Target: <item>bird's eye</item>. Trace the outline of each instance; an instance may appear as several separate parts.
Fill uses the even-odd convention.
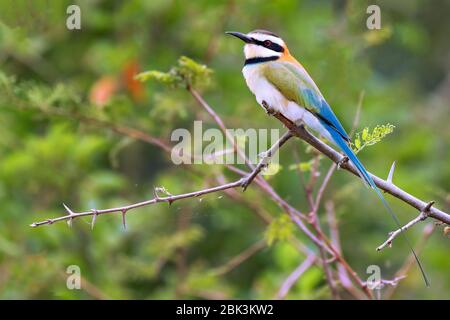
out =
[[[272,44],[273,43],[269,40],[265,40],[263,43],[265,47],[270,47]]]

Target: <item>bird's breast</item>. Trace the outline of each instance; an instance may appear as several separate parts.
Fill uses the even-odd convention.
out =
[[[257,65],[248,65],[243,68],[243,75],[250,90],[255,96],[258,103],[262,106],[262,102],[266,101],[268,105],[276,111],[280,113],[293,122],[299,124],[303,122],[309,127],[321,134],[331,141],[331,137],[317,118],[303,107],[288,99],[274,86],[263,76],[261,66]]]
[[[255,95],[257,101],[261,106],[263,101],[264,101],[272,108],[282,113],[287,106],[289,102],[262,74],[262,66],[258,65],[248,65],[243,67],[242,71],[247,84],[251,92]]]

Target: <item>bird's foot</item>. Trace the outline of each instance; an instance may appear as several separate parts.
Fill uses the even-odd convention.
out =
[[[346,156],[344,156],[337,164],[337,168],[338,170],[342,168],[341,167],[349,161],[349,158]]]
[[[272,115],[272,116],[276,114],[276,110],[274,108],[270,107],[266,101],[262,101],[262,105],[264,108],[266,112],[266,114],[271,115]]]

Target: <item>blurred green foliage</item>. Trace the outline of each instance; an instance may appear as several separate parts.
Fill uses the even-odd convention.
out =
[[[117,127],[135,128],[168,142],[174,128],[191,128],[195,119],[205,120],[205,126],[216,127],[182,87],[211,79],[209,87],[201,87],[205,98],[230,128],[282,128],[278,122],[265,114],[246,87],[241,71],[243,61],[242,44],[223,33],[228,30],[247,32],[261,27],[278,33],[288,42],[292,54],[307,68],[346,128],[351,128],[360,93],[365,91],[357,137],[362,147],[374,132],[365,130],[387,122],[395,125],[395,131],[378,144],[359,153],[368,170],[385,177],[393,160],[398,162],[393,182],[424,200],[436,200],[441,208],[449,209],[450,153],[449,105],[450,89],[449,53],[450,7],[449,1],[377,1],[382,13],[382,30],[366,30],[368,1],[253,1],[183,1],[179,0],[75,1],[81,8],[82,29],[70,31],[66,29],[66,8],[72,1],[0,1],[0,298],[100,299],[105,298],[274,298],[283,280],[306,258],[292,246],[291,238],[315,248],[282,214],[279,208],[253,186],[237,201],[220,193],[167,205],[161,204],[132,211],[127,216],[127,229],[123,230],[120,215],[99,216],[92,231],[89,218],[74,221],[72,229],[63,223],[32,229],[29,223],[64,214],[63,202],[75,211],[116,206],[149,199],[155,186],[163,186],[173,194],[201,189],[208,183],[217,184],[216,177],[236,178],[221,165],[194,165],[194,171],[172,164],[169,154],[152,145],[126,136]],[[395,226],[376,197],[355,178],[339,171],[333,177],[324,199],[335,201],[344,255],[363,279],[368,265],[379,264],[385,278],[392,278],[409,253],[402,239],[380,254],[375,249]],[[431,279],[432,289],[426,289],[415,265],[392,298],[450,298],[448,241],[438,226],[420,256]],[[301,210],[308,209],[298,176],[290,168],[310,172],[312,153],[297,140],[282,148],[277,174],[270,178],[271,185],[290,203]],[[315,266],[308,270],[286,296],[291,299],[330,299],[322,269]],[[225,274],[212,272],[263,238],[271,244]],[[67,290],[65,270],[70,265],[80,266],[85,290]],[[403,222],[417,215],[416,211],[390,196],[388,200]],[[154,81],[139,83],[133,76],[146,70],[171,70],[167,73],[142,73],[140,79],[151,78],[181,87],[173,91]],[[414,244],[421,240],[423,224],[407,231]],[[274,220],[267,226],[254,212],[262,212]],[[321,179],[329,166],[329,160],[320,159]],[[321,223],[326,227],[325,209],[320,207]]]

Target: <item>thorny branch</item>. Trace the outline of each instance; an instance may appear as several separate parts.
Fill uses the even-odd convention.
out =
[[[267,163],[267,158],[273,155],[279,148],[283,144],[293,136],[288,131],[269,149],[266,156],[262,158],[258,164],[248,176],[239,179],[233,182],[227,183],[213,187],[187,193],[175,195],[171,195],[163,188],[155,188],[154,193],[154,197],[151,199],[130,205],[112,208],[97,210],[99,209],[93,209],[83,212],[73,212],[67,205],[63,204],[64,207],[68,213],[67,215],[38,222],[34,222],[29,226],[35,227],[52,224],[56,222],[67,220],[69,225],[71,225],[72,221],[77,218],[87,216],[92,216],[92,227],[94,226],[97,216],[104,214],[117,213],[121,213],[123,218],[123,223],[125,227],[125,216],[130,210],[163,202],[169,203],[170,206],[173,202],[183,199],[198,197],[207,194],[234,188],[241,187],[246,188],[261,171]],[[167,195],[162,197],[158,193],[162,192]]]
[[[312,266],[317,258],[315,254],[309,254],[305,260],[290,274],[282,284],[277,294],[276,298],[278,299],[282,299],[286,296],[290,289],[298,280],[305,271]]]
[[[377,247],[377,251],[379,251],[383,249],[387,246],[391,246],[393,241],[400,233],[405,231],[410,228],[414,225],[420,222],[425,220],[428,216],[428,212],[433,204],[434,204],[434,201],[430,201],[423,211],[421,211],[419,215],[414,219],[412,220],[402,227],[390,233],[390,235],[386,241],[381,245]]]
[[[240,179],[233,182],[214,187],[192,192],[176,195],[170,195],[162,197],[157,194],[159,193],[155,190],[153,198],[148,200],[126,206],[104,209],[99,210],[95,209],[92,209],[88,211],[78,213],[74,212],[65,205],[64,206],[68,213],[67,215],[38,222],[34,222],[29,226],[36,227],[43,225],[47,225],[66,220],[71,221],[74,219],[86,216],[93,216],[92,224],[93,226],[98,215],[114,213],[122,213],[123,216],[133,209],[155,204],[161,202],[165,202],[171,204],[174,202],[182,199],[199,197],[203,195],[241,186],[244,179]]]

